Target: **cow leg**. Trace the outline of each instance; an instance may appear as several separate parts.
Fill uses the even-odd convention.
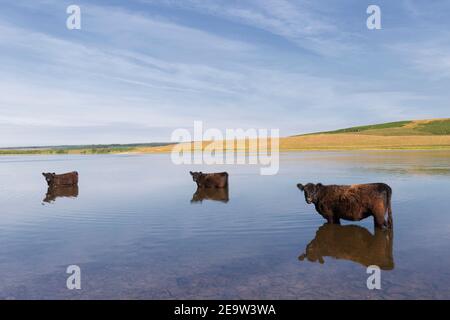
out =
[[[388,225],[388,223],[385,219],[386,208],[384,204],[384,201],[378,201],[371,210],[370,210],[374,218],[374,224],[376,228],[380,228],[382,229],[383,227]]]
[[[340,218],[336,217],[335,218],[332,214],[331,216],[328,216],[326,217],[328,224],[340,224]]]
[[[390,202],[389,201],[388,208],[388,220],[387,227],[389,228],[393,228],[393,221],[392,214],[392,210]]]
[[[375,228],[379,228],[382,229],[386,224],[386,222],[384,218],[384,215],[375,214],[374,217],[374,224]]]

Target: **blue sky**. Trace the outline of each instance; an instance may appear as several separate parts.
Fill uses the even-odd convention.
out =
[[[177,128],[192,128],[194,120],[203,120],[206,128],[279,128],[282,136],[356,125],[410,119],[449,117],[450,85],[450,2],[437,0],[432,2],[409,0],[387,1],[335,0],[322,1],[266,0],[142,0],[122,1],[0,0],[0,147],[12,146],[169,141],[171,132]],[[366,9],[369,4],[379,5],[382,13],[382,30],[366,29]],[[81,7],[82,30],[66,29],[66,7],[74,3]]]

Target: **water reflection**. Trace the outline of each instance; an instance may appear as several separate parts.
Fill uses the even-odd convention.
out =
[[[393,247],[393,230],[384,230],[375,228],[375,234],[373,234],[365,228],[357,225],[348,225],[344,226],[326,223],[317,230],[315,238],[306,246],[306,252],[299,256],[299,260],[303,261],[306,257],[307,261],[324,263],[324,257],[330,257],[352,261],[367,266],[372,265],[376,265],[385,270],[390,270],[394,269]]]
[[[48,188],[47,192],[43,201],[44,202],[50,203],[56,201],[57,198],[67,197],[71,198],[75,198],[78,197],[79,191],[79,190],[77,185],[72,185],[70,186],[54,186],[48,187]]]
[[[220,201],[221,202],[227,203],[229,200],[229,194],[228,187],[222,188],[203,188],[199,187],[193,195],[191,201],[191,203],[195,203],[200,202],[200,203],[204,200]]]

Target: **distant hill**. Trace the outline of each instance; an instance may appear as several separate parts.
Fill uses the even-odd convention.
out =
[[[392,122],[372,125],[359,126],[330,131],[299,135],[283,138],[280,141],[280,149],[285,151],[294,150],[362,150],[366,149],[370,150],[383,149],[450,149],[450,118],[445,118],[441,119],[417,120]]]
[[[353,127],[330,131],[299,135],[280,138],[279,145],[280,151],[324,150],[379,150],[402,149],[433,150],[450,149],[450,118],[442,119],[402,121]],[[158,148],[139,148],[135,151],[144,153],[155,152],[170,152],[173,146],[163,146]],[[203,148],[212,143],[204,141]]]
[[[434,150],[446,149],[450,151],[450,118],[437,119],[402,121],[360,126],[329,131],[306,134],[280,138],[279,146],[281,151],[324,150],[378,150],[401,149]],[[148,144],[108,145],[76,146],[41,147],[21,148],[10,148],[0,149],[0,155],[27,154],[93,154],[116,153],[171,153],[174,143],[150,143]],[[203,141],[203,147],[211,144],[207,141]]]
[[[337,130],[314,133],[312,134],[342,134],[346,133],[370,135],[391,136],[427,135],[450,135],[450,118],[443,119],[419,120],[391,122],[371,125],[359,126],[347,128]]]

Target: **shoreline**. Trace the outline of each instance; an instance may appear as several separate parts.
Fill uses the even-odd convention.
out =
[[[105,145],[51,146],[39,148],[0,148],[0,156],[5,155],[61,155],[76,154],[83,155],[106,154],[158,154],[171,153],[174,147],[187,152],[194,152],[203,150],[219,152],[246,152],[250,149],[262,152],[276,148],[281,152],[324,151],[347,151],[412,150],[450,150],[450,135],[379,135],[355,133],[340,133],[338,134],[322,134],[295,136],[282,137],[276,142],[270,139],[259,141],[255,139],[204,141],[160,144],[156,145],[137,145],[133,144],[125,145]]]
[[[305,148],[280,148],[279,153],[304,152],[341,152],[364,151],[450,151],[450,146],[433,146],[399,146],[377,147],[339,147],[341,148],[331,147]],[[33,152],[9,150],[6,152],[0,149],[0,157],[5,156],[41,156],[45,155],[52,156],[81,155],[91,156],[94,155],[134,155],[157,154],[170,154],[172,150],[132,150],[124,152],[123,151],[97,152],[85,152],[76,150],[72,150],[65,152],[60,152],[53,150],[44,150],[41,152]],[[248,149],[242,150],[238,150],[223,150],[224,153],[228,152],[249,153]],[[262,152],[266,153],[266,150],[262,150],[258,153]],[[192,150],[192,152],[200,152],[197,150]]]

